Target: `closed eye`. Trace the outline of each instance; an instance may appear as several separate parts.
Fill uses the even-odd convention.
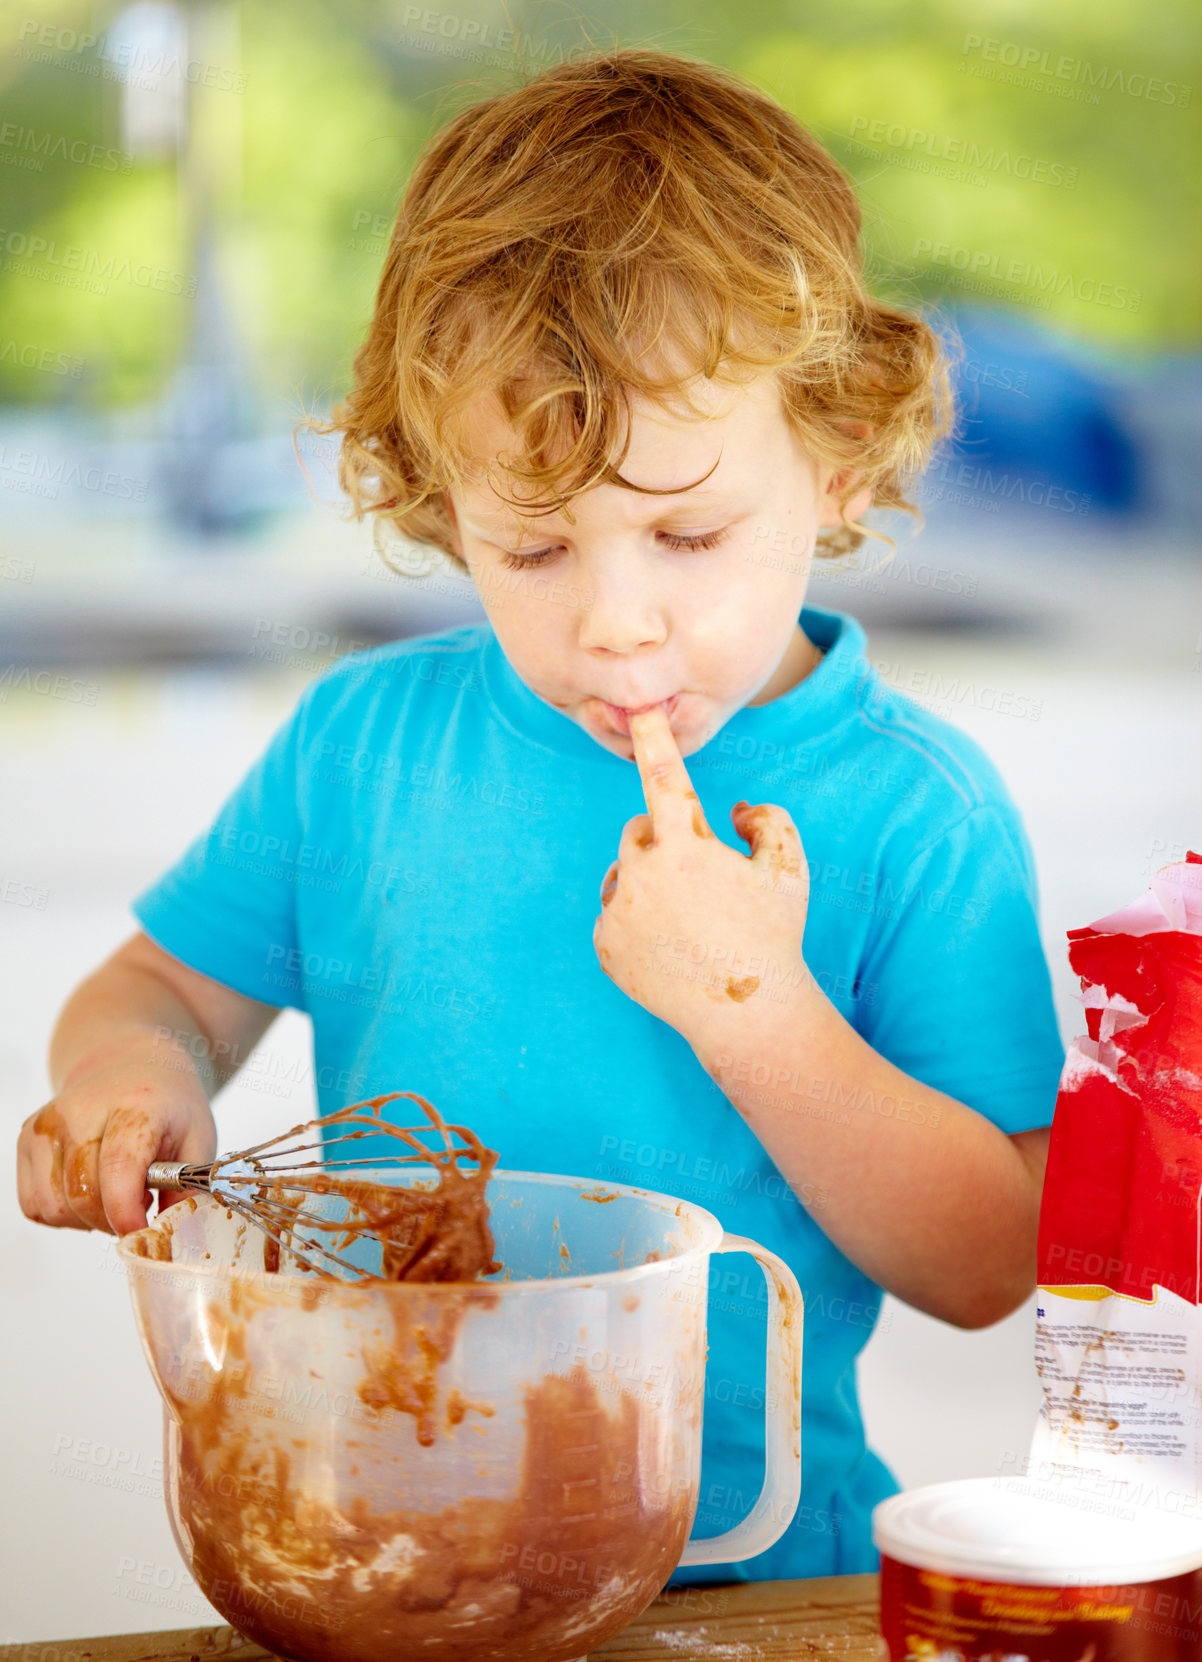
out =
[[[714,532],[690,536],[664,531],[660,533],[668,547],[676,551],[687,551],[713,548],[721,543],[727,535],[727,529],[723,528]],[[527,569],[541,564],[555,555],[559,551],[558,546],[524,554],[502,552],[502,563],[513,569]]]

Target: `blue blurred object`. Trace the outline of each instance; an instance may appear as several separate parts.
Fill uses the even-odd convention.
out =
[[[1118,387],[1108,384],[1100,360],[1096,372],[1080,349],[1010,311],[967,305],[948,309],[944,320],[932,320],[943,338],[958,335],[962,348],[953,376],[960,413],[951,456],[1015,478],[1020,496],[1028,485],[1055,486],[1089,499],[1091,510],[1120,514],[1140,513],[1150,505],[1137,439],[1123,418]]]

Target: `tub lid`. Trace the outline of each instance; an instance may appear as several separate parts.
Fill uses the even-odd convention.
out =
[[[928,1485],[889,1498],[875,1506],[872,1519],[873,1540],[878,1549],[901,1563],[943,1573],[1021,1584],[1108,1585],[1164,1579],[1202,1566],[1202,1526],[1198,1495],[1162,1494],[1159,1506],[1124,1503],[1120,1479],[1089,1473],[1084,1480],[1048,1483],[1020,1477],[967,1479]],[[1145,1477],[1130,1485],[1145,1494],[1154,1485]]]

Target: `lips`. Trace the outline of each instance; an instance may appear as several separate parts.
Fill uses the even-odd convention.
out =
[[[675,694],[668,698],[635,707],[618,706],[598,698],[597,703],[607,724],[614,731],[624,736],[630,736],[629,718],[633,715],[661,706],[670,719],[676,707],[680,694]]]

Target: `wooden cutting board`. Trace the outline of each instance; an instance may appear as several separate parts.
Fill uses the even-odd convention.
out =
[[[590,1653],[590,1662],[779,1662],[882,1662],[884,1651],[879,1636],[876,1575],[860,1575],[807,1580],[772,1581],[679,1589],[662,1595],[615,1638]],[[257,1662],[271,1655],[227,1626],[0,1647],[0,1658],[8,1662],[224,1662]]]

